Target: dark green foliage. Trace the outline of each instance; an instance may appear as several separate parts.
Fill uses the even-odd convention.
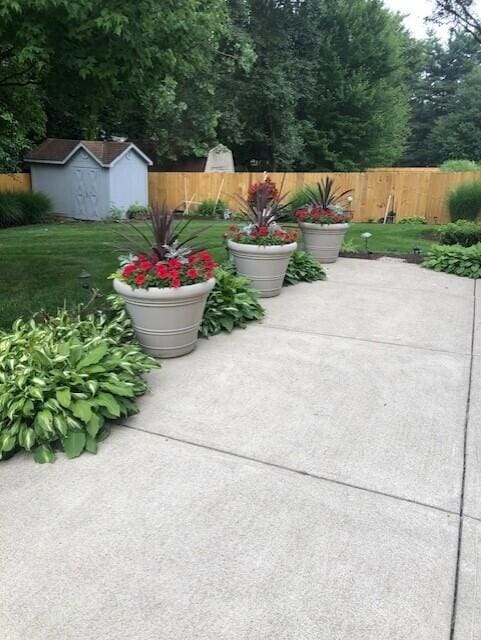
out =
[[[45,220],[52,209],[52,204],[50,198],[44,194],[39,192],[23,191],[6,191],[0,193],[0,228],[39,223]]]
[[[15,192],[0,192],[0,228],[3,228],[23,225],[23,211]]]
[[[444,245],[459,245],[467,247],[477,244],[481,242],[481,224],[476,223],[463,220],[459,220],[456,222],[442,226],[439,231],[439,235],[440,243]]]
[[[306,252],[299,250],[294,252],[289,261],[284,281],[284,286],[293,285],[302,282],[312,282],[326,279],[326,274],[323,268],[317,260],[313,256]]]
[[[100,312],[86,317],[63,310],[51,317],[40,314],[29,321],[17,320],[9,332],[0,332],[0,458],[10,457],[19,449],[31,451],[36,462],[54,462],[56,450],[63,450],[69,458],[76,457],[85,451],[96,454],[98,442],[108,435],[107,422],[137,412],[135,398],[144,393],[148,385],[140,375],[157,366],[154,360],[144,354],[136,344],[124,341],[130,330],[130,324],[124,311],[119,311],[112,320]]]
[[[140,219],[148,218],[149,210],[148,206],[142,205],[137,203],[133,203],[135,204],[130,205],[126,212],[126,218],[131,220]]]
[[[408,111],[408,94],[405,88],[408,79],[407,64],[411,61],[407,51],[409,39],[401,26],[401,21],[376,0],[312,0],[294,3],[292,22],[297,27],[292,37],[297,60],[295,90],[299,99],[296,116],[303,144],[297,165],[305,171],[355,171],[366,167],[389,166],[401,155],[407,133]]]
[[[448,197],[448,203],[451,220],[456,221],[461,219],[475,221],[481,213],[481,181],[474,181],[461,184],[452,190]]]
[[[387,10],[376,0],[312,0],[289,2],[246,0],[229,0],[231,18],[254,52],[256,57],[248,73],[241,67],[225,78],[218,95],[219,112],[228,111],[221,116],[220,139],[232,147],[239,164],[249,167],[252,160],[256,160],[256,168],[272,170],[355,170],[363,167],[390,164],[399,157],[407,131],[408,99],[404,86],[407,73],[406,35],[400,27],[400,20]]]
[[[449,112],[437,120],[430,136],[431,143],[439,160],[446,159],[466,158],[478,162],[481,158],[481,111],[478,107],[481,103],[481,67],[477,67],[467,75],[463,79],[449,100]]]
[[[442,163],[439,168],[443,172],[448,172],[446,173],[458,172],[481,171],[481,165],[471,160],[458,160],[454,159],[452,160],[448,160]]]
[[[208,299],[199,333],[203,337],[208,337],[225,331],[229,333],[236,327],[244,328],[249,321],[263,319],[265,312],[258,300],[259,293],[250,283],[248,279],[234,274],[232,268],[227,265],[226,270],[222,267],[217,268],[215,274],[216,284]]]
[[[470,115],[460,102],[458,92],[469,83],[468,76],[481,62],[481,48],[468,34],[453,32],[446,44],[433,35],[416,46],[422,48],[412,66],[410,77],[412,97],[411,102],[411,131],[402,163],[407,166],[436,166],[448,159],[467,158],[478,161],[481,156],[473,156],[450,142],[441,138],[447,133],[452,137],[462,137],[468,140],[472,134],[470,119],[474,116],[474,123],[478,118],[474,105],[470,109]],[[462,120],[461,130],[453,130],[450,120],[443,120],[450,113],[455,115],[455,119]],[[441,118],[444,122],[438,127],[438,122]],[[467,126],[466,134],[462,129]],[[476,145],[476,139],[471,142]]]
[[[206,199],[199,204],[193,213],[198,216],[205,217],[210,217],[223,218],[223,214],[227,207],[226,203],[221,200],[212,200]]]
[[[52,211],[53,205],[51,199],[45,194],[41,192],[25,191],[17,191],[15,196],[21,207],[23,216],[23,220],[22,224],[34,224],[44,222]]]
[[[433,245],[426,255],[422,266],[437,271],[441,271],[457,275],[476,279],[481,277],[481,243],[468,247],[463,247],[459,245],[446,246],[440,245]]]
[[[90,138],[114,134],[154,140],[163,159],[182,153],[199,155],[207,150],[209,141],[214,140],[217,111],[212,99],[219,68],[218,46],[226,14],[224,0],[201,2],[197,0],[106,0],[96,3],[89,0],[62,1],[54,0],[3,0],[0,4],[0,169],[6,170],[15,163],[32,140],[36,141],[46,133],[51,137]]]
[[[426,218],[422,216],[419,216],[415,215],[413,216],[408,216],[404,218],[400,219],[398,224],[427,224]]]

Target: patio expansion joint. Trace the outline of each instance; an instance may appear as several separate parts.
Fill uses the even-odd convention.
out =
[[[454,587],[452,611],[450,640],[454,640],[456,621],[461,558],[463,527],[464,517],[464,502],[466,473],[467,439],[469,424],[469,420],[471,397],[472,379],[474,356],[474,345],[476,325],[476,302],[477,280],[474,280],[473,295],[473,311],[472,316],[471,347],[468,386],[468,391],[466,401],[464,428],[463,453],[463,465],[461,479],[461,484],[459,514],[458,537]]]
[[[163,438],[164,440],[176,442],[246,461],[273,469],[305,477],[339,486],[344,487],[387,498],[400,502],[411,504],[460,518],[460,514],[456,511],[408,498],[343,481],[298,469],[277,463],[256,458],[246,455],[205,444],[173,436],[168,434],[156,432],[126,424],[118,422],[117,426]]]
[[[432,347],[423,347],[416,345],[412,345],[401,343],[365,338],[320,332],[318,331],[306,329],[300,329],[263,322],[259,322],[258,324],[261,328],[279,330],[287,332],[297,333],[315,336],[349,340],[357,342],[362,342],[370,344],[378,344],[382,345],[400,347],[422,351],[438,353],[443,353],[452,355],[469,356],[471,357],[473,354],[469,352],[448,350],[444,349],[439,349]]]

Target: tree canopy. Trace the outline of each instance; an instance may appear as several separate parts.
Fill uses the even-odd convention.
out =
[[[432,35],[424,41],[414,40],[403,27],[401,17],[388,10],[381,0],[146,0],[21,0],[3,0],[0,6],[0,171],[17,168],[26,149],[45,137],[106,139],[123,135],[153,149],[159,162],[205,155],[208,147],[220,141],[233,149],[238,167],[277,170],[354,170],[395,163],[430,164],[453,156],[440,141],[440,131],[452,121],[452,110],[460,108],[459,93],[473,101],[475,88],[461,87],[481,60],[481,47],[465,24],[465,33],[454,33],[446,46]],[[436,17],[463,26],[460,18],[448,13],[449,6],[461,5],[470,12],[471,2],[438,2]],[[474,110],[460,109],[472,132],[477,128]]]

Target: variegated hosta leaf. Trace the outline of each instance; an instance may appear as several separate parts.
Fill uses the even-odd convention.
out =
[[[114,318],[98,313],[83,317],[61,310],[55,317],[45,318],[38,316],[28,321],[16,320],[10,333],[0,331],[0,459],[11,456],[17,449],[31,450],[35,461],[42,463],[55,461],[55,449],[64,450],[69,457],[75,457],[85,450],[95,454],[98,442],[108,434],[105,424],[106,420],[128,415],[137,411],[134,399],[146,391],[146,384],[141,375],[159,365],[143,352],[137,344],[129,341],[132,334],[130,322],[121,304],[117,302]]]

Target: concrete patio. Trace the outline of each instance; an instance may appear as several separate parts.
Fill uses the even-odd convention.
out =
[[[428,271],[405,263],[343,259],[328,268],[329,281],[286,288],[280,297],[264,301],[267,312],[265,322],[205,341],[188,357],[165,362],[151,377],[152,392],[140,401],[141,414],[115,428],[96,456],[86,454],[72,462],[60,457],[54,465],[37,465],[21,454],[0,466],[0,626],[2,640],[475,640],[481,637],[481,315],[473,281]]]

